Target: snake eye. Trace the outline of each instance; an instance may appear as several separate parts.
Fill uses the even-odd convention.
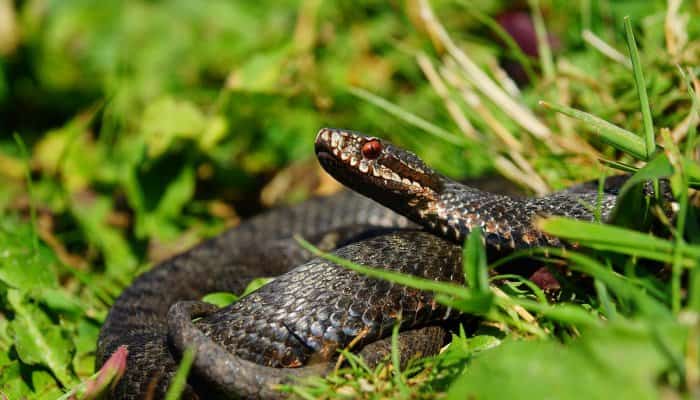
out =
[[[367,142],[362,145],[361,150],[362,155],[366,158],[371,159],[376,159],[380,154],[382,150],[382,144],[378,140],[374,139]]]

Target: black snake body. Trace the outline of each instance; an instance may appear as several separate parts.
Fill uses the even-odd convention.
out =
[[[345,185],[368,197],[346,192],[327,198],[313,199],[297,206],[270,211],[161,264],[136,279],[115,302],[102,329],[98,344],[98,366],[120,345],[128,345],[127,373],[114,390],[113,398],[135,399],[150,395],[162,397],[184,347],[193,346],[197,351],[193,376],[185,396],[206,398],[210,396],[277,397],[273,384],[286,382],[288,377],[325,373],[339,350],[350,346],[377,360],[387,353],[386,338],[400,317],[402,360],[414,354],[433,354],[442,343],[444,331],[437,327],[457,315],[434,301],[432,294],[361,276],[323,259],[311,259],[292,236],[299,235],[325,250],[337,249],[335,254],[355,262],[444,281],[463,282],[460,245],[473,226],[482,226],[488,247],[496,252],[541,245],[562,246],[558,240],[534,228],[533,221],[537,216],[564,215],[580,219],[593,219],[590,205],[600,207],[602,218],[607,218],[615,203],[614,189],[599,196],[594,187],[581,186],[540,198],[519,199],[483,192],[452,181],[428,168],[418,157],[381,140],[349,131],[322,129],[316,138],[316,152],[323,167]],[[241,292],[253,277],[279,275],[277,279],[228,307],[221,309],[194,301],[213,291]]]

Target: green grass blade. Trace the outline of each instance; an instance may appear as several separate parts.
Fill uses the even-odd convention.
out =
[[[623,193],[633,186],[646,181],[652,181],[656,179],[669,177],[673,175],[674,171],[673,167],[669,161],[668,157],[663,153],[659,153],[658,155],[646,163],[646,165],[638,170],[636,174],[626,181],[624,186],[621,190]]]
[[[615,305],[610,297],[606,286],[599,280],[594,280],[594,286],[600,303],[608,319],[610,320],[614,319],[617,315],[616,309]]]
[[[332,254],[323,252],[302,238],[298,237],[296,238],[302,247],[316,255],[349,269],[371,277],[390,281],[422,290],[431,291],[442,294],[464,298],[469,298],[473,297],[472,292],[465,287],[451,283],[434,281],[429,279],[421,278],[409,275],[377,268],[369,267],[360,265]]]
[[[632,249],[644,248],[668,252],[672,251],[672,243],[647,234],[620,227],[592,222],[576,220],[563,217],[556,217],[542,219],[537,222],[537,226],[544,231],[553,235],[585,244],[592,243],[601,243],[628,246]]]
[[[514,274],[498,274],[500,275],[495,275],[488,278],[492,281],[507,279],[517,281],[527,286],[533,293],[536,297],[539,302],[545,304],[547,303],[547,297],[543,290],[530,280],[522,276]]]
[[[630,248],[627,246],[611,244],[593,243],[587,243],[586,246],[594,250],[623,254],[631,257],[640,258],[667,263],[672,263],[674,259],[672,253],[653,250],[648,250],[641,248]],[[682,266],[686,268],[692,268],[698,263],[692,258],[685,255],[680,261]]]
[[[549,103],[544,101],[540,101],[540,105],[568,116],[582,121],[604,141],[616,148],[638,159],[643,160],[647,160],[647,152],[645,142],[637,135],[591,114],[565,106]]]
[[[604,266],[594,259],[582,254],[562,249],[538,249],[534,251],[545,254],[543,253],[547,252],[553,256],[557,256],[570,261],[569,268],[586,274],[599,280],[606,285],[608,289],[614,293],[619,297],[625,298],[636,303],[641,311],[650,316],[670,316],[668,309],[645,291],[637,286],[628,278],[615,272]]]
[[[489,292],[489,288],[487,266],[486,254],[483,242],[482,230],[479,226],[471,231],[463,249],[463,258],[465,274],[465,281],[467,285],[477,293],[485,293]]]
[[[629,50],[631,59],[635,82],[640,102],[641,111],[643,119],[644,137],[646,152],[646,160],[650,159],[656,149],[653,122],[648,97],[646,90],[646,86],[638,51],[629,16],[625,16],[624,21],[627,43]]]
[[[618,170],[629,173],[634,173],[639,169],[635,167],[618,161],[603,159],[599,159],[599,162],[605,165]]]
[[[401,321],[397,320],[392,329],[391,344],[391,357],[393,369],[393,374],[394,380],[396,385],[403,394],[408,394],[408,388],[402,378],[400,366],[400,355],[399,336],[400,322]]]
[[[467,287],[448,282],[442,282],[378,268],[360,265],[332,254],[323,252],[303,239],[296,237],[301,246],[314,254],[341,266],[370,277],[397,283],[401,285],[435,293],[436,301],[466,313],[481,314],[487,313],[494,303],[494,296],[490,291],[480,294],[476,294]]]
[[[672,260],[675,243],[643,233],[620,227],[570,219],[562,217],[551,217],[537,222],[538,227],[548,233],[568,240],[577,242],[585,246],[600,250],[614,251],[632,256],[643,257],[666,262]],[[693,258],[700,257],[700,246],[689,246],[684,246],[683,255],[688,258],[683,264],[689,266],[693,264]]]
[[[23,140],[19,134],[14,133],[13,136],[23,158],[26,170],[27,191],[29,199],[30,215],[32,231],[32,247],[35,253],[39,248],[39,241],[37,229],[36,210],[35,201],[33,195],[33,185],[31,175],[30,157]]]
[[[164,400],[175,400],[180,399],[187,383],[187,378],[195,356],[195,352],[193,348],[187,348],[183,354],[180,364],[176,372],[171,381]]]
[[[531,312],[536,312],[549,319],[560,322],[577,326],[594,327],[598,327],[602,325],[601,321],[595,316],[581,307],[567,304],[560,304],[556,305],[544,304],[535,301],[524,299],[517,299],[511,298],[512,302]]]
[[[7,300],[14,310],[15,316],[12,322],[14,333],[14,347],[21,360],[29,365],[40,365],[48,368],[64,387],[71,387],[75,382],[75,377],[69,365],[72,350],[70,342],[60,327],[51,324],[48,316],[35,304],[29,302],[25,295],[14,289],[9,289],[7,293]]]
[[[548,36],[542,14],[539,0],[530,0],[528,1],[531,11],[531,15],[537,39],[537,46],[540,63],[544,77],[548,81],[552,81],[555,76],[555,68]]]
[[[688,289],[689,296],[688,303],[688,307],[696,313],[700,313],[700,271],[698,268],[694,268],[694,269],[690,271]]]
[[[407,111],[383,98],[363,89],[355,87],[349,87],[350,93],[374,105],[399,118],[407,123],[423,130],[441,139],[459,146],[465,146],[466,142],[463,138],[452,133],[430,122]]]

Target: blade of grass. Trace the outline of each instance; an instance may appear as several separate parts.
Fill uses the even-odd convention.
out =
[[[406,286],[436,293],[436,300],[451,307],[469,312],[480,309],[482,314],[489,314],[490,306],[484,309],[484,305],[494,304],[507,308],[516,305],[531,311],[539,312],[553,319],[563,322],[587,325],[599,325],[600,321],[579,307],[563,305],[555,307],[533,301],[497,296],[474,296],[469,289],[446,282],[438,282],[405,274],[359,265],[331,254],[325,253],[300,237],[295,237],[301,246],[314,254],[354,271],[375,278],[383,279]],[[607,282],[610,278],[604,276],[603,280]]]
[[[599,301],[605,313],[606,317],[610,320],[614,319],[617,315],[616,308],[614,304],[610,298],[608,291],[605,285],[599,280],[595,280],[594,285]]]
[[[472,289],[477,293],[486,294],[489,290],[489,286],[486,257],[485,249],[484,249],[482,232],[480,227],[477,227],[471,231],[463,248],[463,258],[465,277],[465,281],[468,287]]]
[[[416,60],[421,69],[435,91],[442,99],[445,107],[455,123],[465,136],[473,140],[478,140],[478,135],[474,127],[469,120],[464,114],[457,103],[452,98],[450,91],[443,81],[429,57],[423,52],[416,53]]]
[[[674,172],[674,169],[665,153],[660,153],[649,161],[641,168],[629,179],[625,183],[619,192],[619,197],[623,196],[632,188],[641,183],[649,181],[654,181],[660,178],[666,178],[672,176]]]
[[[613,271],[607,268],[591,257],[579,253],[557,248],[553,249],[538,248],[533,250],[537,253],[547,254],[565,259],[571,262],[569,268],[586,274],[602,282],[619,297],[624,297],[633,301],[637,304],[641,311],[651,316],[661,317],[659,316],[669,317],[670,315],[667,308],[643,290],[632,283],[628,278]]]
[[[638,159],[643,160],[647,160],[647,154],[645,142],[640,137],[633,133],[617,126],[591,114],[565,106],[549,103],[545,101],[540,101],[539,104],[543,106],[573,118],[579,119],[588,125],[603,141],[624,152],[629,154]]]
[[[634,173],[639,169],[637,168],[621,162],[611,160],[603,159],[599,159],[599,162],[612,168],[622,171],[630,173]]]
[[[616,49],[607,43],[590,30],[584,29],[582,33],[582,37],[584,41],[596,49],[601,53],[607,57],[621,64],[630,69],[632,69],[632,65],[629,59],[628,59],[621,53]]]
[[[404,381],[401,374],[400,363],[400,354],[399,343],[400,315],[392,329],[391,344],[391,355],[393,370],[393,375],[395,384],[399,389],[403,395],[409,395],[409,390]]]
[[[195,352],[193,348],[187,348],[183,354],[180,364],[176,372],[171,381],[164,400],[175,400],[180,399],[181,396],[187,383],[187,378],[195,356]]]
[[[533,112],[512,98],[487,75],[460,47],[456,45],[443,26],[438,20],[427,0],[418,0],[420,15],[430,35],[440,43],[461,67],[463,73],[478,90],[511,117],[513,121],[548,145],[552,145],[550,139],[552,135],[551,130],[537,118]]]
[[[441,139],[459,146],[465,146],[468,142],[461,136],[455,135],[440,127],[431,123],[428,121],[413,114],[390,102],[383,98],[361,88],[354,87],[350,87],[348,92],[378,107],[399,118],[407,123],[423,130]]]
[[[667,149],[669,163],[671,163],[675,172],[675,177],[680,178],[680,187],[677,194],[679,206],[677,216],[675,242],[673,257],[671,281],[671,288],[672,310],[677,314],[681,308],[681,279],[683,270],[682,265],[682,256],[685,245],[684,237],[685,227],[688,205],[688,179],[679,149],[673,142],[670,135],[670,130],[666,128],[661,128],[661,134]]]
[[[20,151],[22,157],[25,164],[27,185],[27,192],[29,199],[30,216],[32,233],[32,248],[36,254],[39,248],[39,240],[37,228],[36,211],[36,207],[33,194],[33,185],[31,175],[31,170],[29,154],[23,141],[20,135],[14,132],[13,137]]]
[[[624,21],[627,43],[629,49],[636,86],[640,102],[640,106],[643,119],[644,137],[646,152],[646,160],[650,159],[656,149],[653,122],[648,97],[646,90],[646,86],[638,51],[629,16],[625,16]]]
[[[442,294],[464,298],[468,298],[472,297],[471,291],[465,287],[460,285],[444,282],[440,282],[382,269],[359,265],[330,253],[325,253],[302,238],[297,236],[296,239],[301,246],[315,255],[326,259],[341,266],[374,278],[383,279],[422,290],[431,291]]]
[[[658,258],[669,257],[673,252],[675,243],[651,235],[620,227],[584,221],[574,220],[562,217],[552,217],[536,221],[538,228],[550,234],[580,243],[589,247],[599,246],[605,248],[617,248],[624,250],[623,254],[636,255],[637,253],[646,254],[658,253]],[[690,258],[700,257],[700,246],[685,246],[683,254]]]
[[[524,299],[510,298],[510,301],[532,312],[538,313],[542,316],[552,320],[577,326],[594,327],[598,327],[602,325],[602,321],[581,307],[567,304],[552,305],[548,304],[544,304],[531,300]]]
[[[537,39],[537,48],[541,66],[544,77],[547,81],[552,81],[555,77],[555,69],[550,45],[549,44],[548,36],[542,15],[539,0],[529,0],[528,2],[531,10],[533,23]]]
[[[500,274],[489,277],[490,281],[492,281],[504,279],[508,279],[518,281],[527,286],[533,293],[537,298],[540,303],[546,304],[547,302],[546,296],[543,290],[530,280],[519,275],[513,274]]]

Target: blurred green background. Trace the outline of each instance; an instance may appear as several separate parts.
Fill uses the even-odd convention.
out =
[[[274,204],[298,201],[313,193],[334,190],[314,164],[312,140],[320,126],[344,127],[386,137],[415,151],[439,171],[458,179],[496,173],[495,155],[508,153],[488,136],[459,145],[441,140],[354,94],[350,88],[362,88],[461,138],[460,129],[415,59],[420,53],[437,63],[445,53],[421,19],[418,1],[276,1],[0,0],[0,264],[0,387],[5,393],[51,397],[92,372],[94,341],[109,304],[125,285],[147,266]],[[687,116],[689,104],[675,64],[698,68],[698,38],[700,2],[686,2],[682,9],[684,50],[669,58],[666,2],[643,0],[520,1],[431,1],[435,12],[460,47],[488,71],[510,71],[519,82],[520,100],[559,135],[566,125],[536,104],[539,99],[563,101],[636,132],[642,128],[632,74],[623,63],[615,63],[582,40],[582,30],[588,29],[626,55],[621,17],[631,15],[643,57],[657,125],[675,127]],[[595,176],[601,171],[594,159],[570,151],[546,152],[549,144],[530,141],[496,104],[485,104],[508,131],[529,145],[528,161],[550,189]],[[515,15],[528,15],[536,4],[544,17],[557,70],[556,80],[548,78],[537,55],[514,52],[494,26],[509,30]],[[52,364],[21,355],[15,335],[24,313],[53,335],[48,342],[61,362]],[[513,66],[516,56],[525,56],[534,75],[528,80]],[[614,159],[618,154],[581,132],[599,152]],[[489,123],[470,110],[477,130],[489,131]],[[21,288],[22,300],[10,301],[10,288]],[[536,47],[534,37],[523,34],[515,39]],[[34,249],[29,246],[35,234],[41,239]],[[30,225],[33,207],[37,223]]]

